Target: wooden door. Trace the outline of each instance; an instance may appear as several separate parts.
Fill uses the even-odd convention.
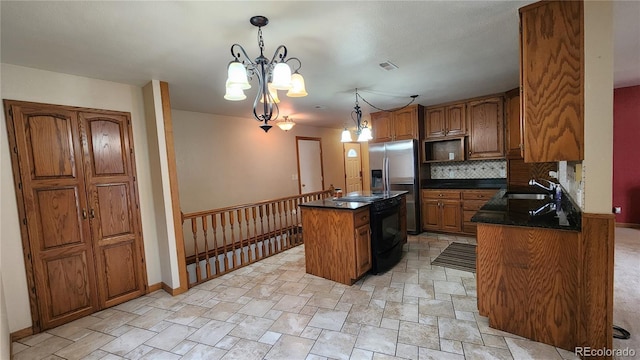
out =
[[[445,130],[445,107],[441,107],[437,108],[425,109],[425,138],[433,138],[442,137],[446,135]]]
[[[82,151],[75,112],[52,106],[9,101],[5,101],[10,145],[13,147],[12,156],[20,217],[23,224],[22,236],[27,268],[34,331],[51,328],[92,313],[99,309],[92,243],[88,217],[88,208],[83,171]]]
[[[373,137],[372,142],[384,142],[393,140],[392,113],[385,111],[379,111],[381,112],[371,113],[371,117],[372,135]]]
[[[93,235],[99,298],[102,307],[109,307],[129,300],[144,294],[145,289],[144,258],[142,253],[138,198],[136,192],[133,150],[131,145],[130,122],[127,116],[100,113],[80,112],[79,118],[84,139],[85,178],[89,197],[89,215]]]
[[[504,158],[504,154],[503,97],[493,97],[475,101],[468,103],[469,123],[469,158],[483,159],[484,158]]]
[[[436,230],[440,229],[440,216],[441,218],[439,202],[440,201],[432,199],[423,199],[422,211],[423,215],[423,230]]]
[[[363,188],[362,174],[361,147],[360,143],[344,143],[343,147],[344,155],[344,161],[346,184],[346,193],[357,191],[361,191]]]
[[[357,227],[355,230],[355,244],[356,266],[356,278],[362,275],[372,268],[372,263],[371,245],[370,232],[370,228],[369,224],[368,224]]]
[[[412,106],[393,112],[393,122],[394,140],[403,140],[418,139],[418,131],[417,127],[418,123],[417,112],[417,106]]]
[[[466,135],[466,107],[465,103],[450,105],[446,107],[446,116],[445,131],[447,136],[455,136]]]
[[[446,200],[442,200],[441,203],[442,220],[441,221],[441,229],[445,231],[460,232],[461,228],[461,201]]]

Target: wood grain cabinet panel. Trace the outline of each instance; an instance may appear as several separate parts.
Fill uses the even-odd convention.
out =
[[[523,128],[520,115],[520,92],[519,88],[517,88],[507,92],[505,95],[505,112],[506,124],[505,129],[506,137],[505,145],[507,158],[512,159],[522,159],[524,146],[523,143]]]
[[[504,128],[503,97],[493,97],[474,101],[468,103],[469,132],[468,147],[468,159],[481,159],[504,158]]]
[[[356,211],[337,209],[309,207],[301,207],[302,225],[304,230],[306,272],[318,276],[348,285],[352,284],[369,270],[372,264],[369,213],[369,207]]]
[[[18,210],[24,226],[22,236],[34,333],[49,329],[141,295],[146,291],[146,274],[135,173],[131,128],[129,115],[125,113],[5,100],[4,104],[10,144],[12,148],[12,163],[18,200]]]
[[[423,122],[424,111],[422,106],[416,104],[394,111],[383,111],[371,113],[372,133],[373,138],[372,142],[382,142],[415,139],[420,139],[420,132]]]
[[[584,159],[584,72],[583,1],[546,1],[533,4],[520,9],[521,39],[521,61],[522,113],[524,125],[524,157],[526,162],[579,161]]]
[[[466,126],[466,103],[458,103],[445,106],[439,106],[425,109],[425,137],[428,139],[438,138],[450,136],[465,136],[467,131]]]
[[[461,196],[460,191],[452,190],[422,190],[422,196],[423,230],[443,231],[456,233],[461,231]]]

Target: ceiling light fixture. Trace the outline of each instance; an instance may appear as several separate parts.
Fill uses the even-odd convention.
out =
[[[250,23],[258,28],[258,45],[261,53],[255,60],[251,60],[242,46],[236,43],[231,46],[231,53],[234,58],[228,67],[228,78],[226,82],[226,90],[225,99],[233,101],[239,101],[247,98],[243,91],[252,88],[249,82],[254,76],[258,78],[259,88],[253,106],[253,112],[255,119],[263,123],[260,127],[266,132],[272,127],[268,122],[277,120],[279,114],[277,90],[288,90],[286,95],[290,97],[302,97],[307,95],[303,77],[299,73],[301,62],[297,57],[287,57],[287,49],[283,44],[277,47],[271,60],[267,59],[263,54],[264,50],[264,45],[261,28],[268,24],[268,19],[263,16],[255,16],[250,19]],[[297,66],[292,75],[288,62],[297,62]],[[238,60],[244,55],[243,61]]]
[[[295,122],[287,116],[285,116],[287,115],[283,116],[283,120],[276,121],[276,125],[281,129],[286,132],[290,130],[295,126]]]
[[[355,132],[358,142],[364,142],[373,139],[371,129],[367,121],[362,119],[362,112],[357,99],[360,99],[372,107],[380,111],[385,111],[390,112],[405,108],[413,103],[418,96],[419,95],[411,95],[411,99],[409,103],[399,108],[388,110],[379,108],[373,105],[366,100],[358,93],[357,87],[355,90],[355,97],[356,97],[354,109],[351,113],[351,118],[356,124],[356,128]],[[353,142],[351,132],[345,127],[341,135],[341,142]]]

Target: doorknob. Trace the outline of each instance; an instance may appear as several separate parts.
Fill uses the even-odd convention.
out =
[[[303,184],[302,183],[302,187],[305,187],[307,185]]]

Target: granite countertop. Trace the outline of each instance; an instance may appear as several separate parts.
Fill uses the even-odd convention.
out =
[[[334,209],[355,210],[367,207],[374,202],[383,200],[403,195],[407,193],[407,191],[395,191],[381,192],[360,191],[349,193],[342,197],[338,198],[328,198],[309,202],[301,203],[300,206],[324,208]]]
[[[506,179],[502,178],[487,178],[485,179],[426,179],[421,181],[421,188],[424,189],[499,189],[506,186]]]
[[[536,227],[577,231],[581,231],[581,213],[579,208],[572,201],[567,194],[563,191],[559,205],[551,198],[538,200],[532,199],[510,199],[506,197],[508,190],[504,187],[482,207],[476,213],[471,219],[472,222],[505,225],[529,227]],[[510,193],[519,193],[532,192],[531,188],[526,189],[519,189],[515,191],[511,189]],[[538,215],[531,215],[529,211],[534,211]],[[557,207],[553,210],[553,205]]]

